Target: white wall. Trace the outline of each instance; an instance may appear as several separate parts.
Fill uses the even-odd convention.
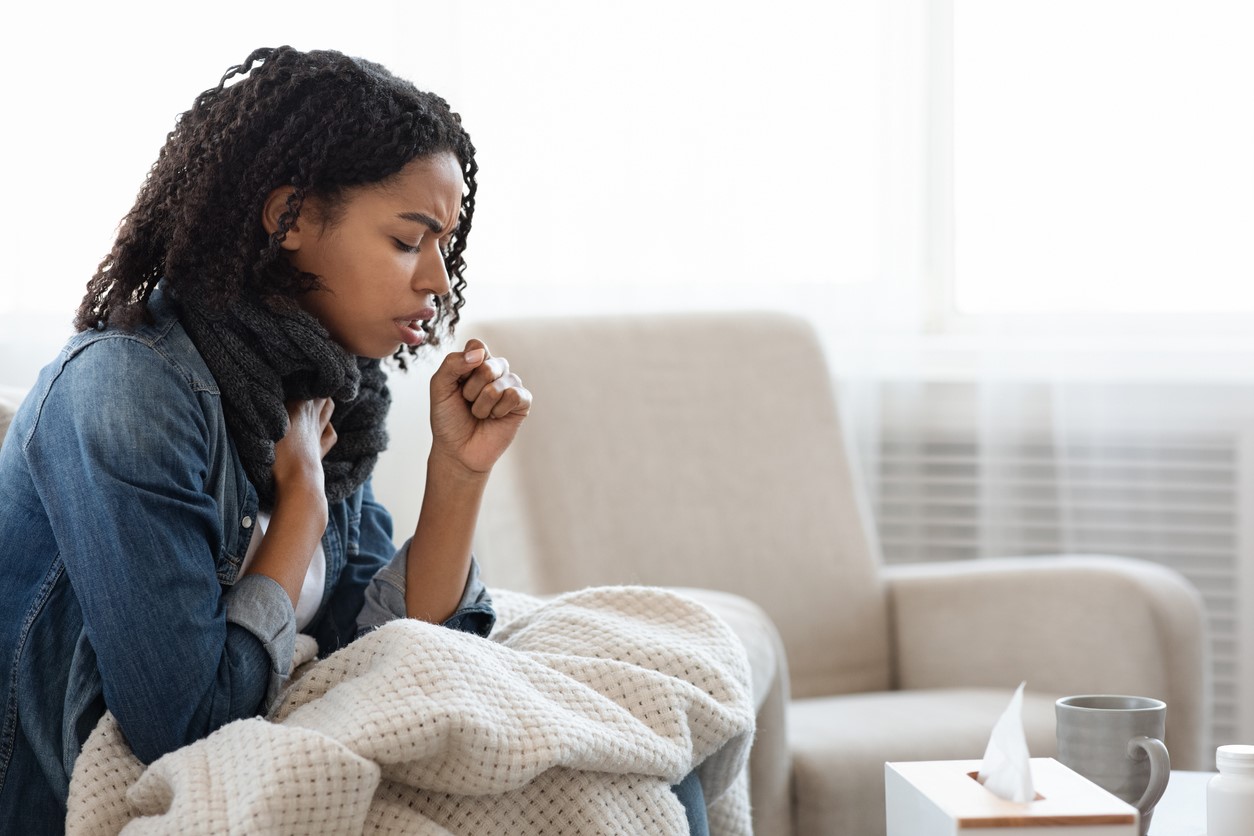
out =
[[[480,192],[470,250],[464,336],[472,335],[474,320],[492,316],[684,308],[783,308],[831,319],[854,309],[838,299],[870,285],[879,257],[881,2],[856,0],[833,4],[780,0],[767,7],[745,0],[644,0],[628,4],[590,0],[439,2],[420,0],[254,4],[231,14],[196,5],[123,0],[73,7],[27,3],[16,26],[0,27],[0,46],[7,63],[5,131],[0,131],[0,172],[8,196],[0,205],[0,383],[28,386],[67,335],[73,310],[178,113],[256,46],[290,43],[299,48],[333,48],[378,60],[419,86],[440,92],[461,112],[478,148]],[[393,448],[380,464],[379,481],[405,529],[418,509],[422,483],[411,484],[426,454],[425,377],[422,369],[394,378]]]
[[[27,3],[0,36],[7,67],[5,131],[0,131],[0,167],[7,198],[0,205],[0,377],[23,385],[68,331],[68,319],[178,112],[256,46],[330,47],[376,59],[417,84],[443,94],[462,112],[479,150],[481,192],[469,259],[468,317],[584,310],[656,310],[671,307],[777,307],[810,310],[843,285],[872,280],[877,258],[879,2],[863,0],[833,4],[780,0],[768,8],[744,0],[616,3],[582,0],[448,2],[368,0],[352,3],[252,4],[237,11],[136,0],[75,6]]]

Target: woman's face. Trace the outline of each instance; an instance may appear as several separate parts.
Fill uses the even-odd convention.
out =
[[[459,218],[463,188],[462,170],[454,153],[444,152],[414,160],[385,183],[350,189],[329,224],[316,201],[304,211],[284,243],[294,267],[320,277],[322,287],[299,297],[303,308],[317,318],[344,350],[362,357],[382,358],[390,355],[401,345],[418,345],[424,338],[420,323],[435,317],[435,298],[450,292],[450,283],[443,256]]]

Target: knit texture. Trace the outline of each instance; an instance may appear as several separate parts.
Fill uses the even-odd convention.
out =
[[[225,833],[464,834],[687,834],[684,812],[670,788],[697,766],[713,835],[750,835],[746,768],[754,721],[746,654],[731,630],[704,606],[670,591],[638,587],[604,587],[574,592],[546,601],[494,589],[499,620],[490,640],[414,620],[393,621],[325,659],[303,667],[269,717],[240,720],[145,767],[130,753],[111,714],[105,714],[78,758],[70,789],[67,834]],[[311,642],[302,642],[299,652],[312,657]]]
[[[337,434],[337,442],[323,459],[325,492],[332,503],[348,497],[366,480],[387,443],[385,421],[391,398],[379,360],[354,357],[338,345],[320,323],[293,300],[281,297],[261,302],[243,295],[224,314],[209,314],[195,300],[179,297],[182,323],[217,382],[221,394],[226,422],[247,476],[257,490],[261,507],[272,508],[274,499],[272,473],[275,443],[287,433],[286,401],[330,397],[336,402],[331,422]]]

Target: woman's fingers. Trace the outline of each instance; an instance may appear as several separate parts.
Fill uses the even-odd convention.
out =
[[[321,460],[335,444],[337,437],[330,420],[334,410],[334,401],[329,398],[317,398],[310,400],[292,400],[285,404],[288,416],[288,427],[283,437],[275,444],[275,458],[272,469],[277,489],[305,482],[318,485],[321,491],[322,475]]]
[[[328,421],[324,426],[320,440],[321,457],[324,458],[336,443],[338,436],[332,424]]]
[[[510,370],[508,359],[501,357],[493,357],[485,344],[480,340],[471,338],[467,342],[464,351],[448,353],[432,378],[433,394],[445,386],[456,387],[469,406],[471,414],[478,419],[497,418],[513,413],[527,414],[531,401],[531,393],[523,386],[520,378]]]
[[[488,384],[481,389],[471,405],[471,413],[478,419],[500,418],[510,414],[528,414],[531,403],[532,395],[522,384],[521,380],[516,374],[508,373]]]
[[[474,403],[485,388],[494,382],[503,378],[510,373],[508,361],[502,357],[488,357],[481,365],[470,373],[462,385],[462,395],[469,402]]]
[[[477,339],[467,340],[465,351],[451,352],[446,355],[431,379],[432,396],[446,397],[451,395],[468,380],[473,373],[486,361],[489,356],[485,345]]]
[[[335,402],[331,397],[313,399],[306,401],[292,401],[287,404],[289,416],[289,435],[308,438],[311,442],[316,438],[319,451],[319,458],[324,458],[336,442],[338,437],[331,421],[335,408]]]
[[[319,399],[321,402],[318,406],[318,419],[321,431],[319,439],[320,457],[324,458],[337,441],[338,437],[331,420],[335,407],[335,401],[330,398],[316,399],[315,405]]]

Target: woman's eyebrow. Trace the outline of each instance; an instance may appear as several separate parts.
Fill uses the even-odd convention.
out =
[[[428,215],[417,212],[404,212],[396,214],[398,218],[422,224],[439,236],[443,231],[442,224]]]

